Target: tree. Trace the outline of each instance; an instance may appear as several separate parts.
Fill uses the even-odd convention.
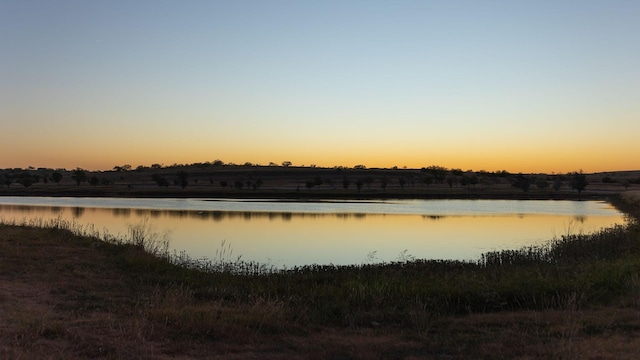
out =
[[[364,184],[364,180],[360,178],[356,180],[356,185],[358,192],[360,192]]]
[[[542,190],[548,188],[549,186],[549,182],[548,184],[546,175],[540,175],[536,177],[535,182],[536,187]]]
[[[371,176],[367,176],[362,179],[362,180],[365,186],[366,184],[367,188],[367,189],[371,189],[370,188],[374,181],[374,178]]]
[[[14,180],[12,176],[9,174],[0,174],[0,180],[1,180],[3,185],[7,186],[8,189],[12,183]]]
[[[382,177],[380,180],[380,185],[384,192],[385,190],[386,192],[386,188],[388,185],[388,179],[386,177]]]
[[[346,177],[344,177],[342,183],[344,189],[347,190],[350,184],[350,182],[348,178]]]
[[[426,187],[429,188],[431,184],[432,184],[434,180],[434,176],[431,174],[426,174],[422,179],[422,183],[428,186]]]
[[[307,188],[307,189],[311,190],[311,188],[313,188],[315,184],[314,181],[310,180],[307,180],[305,185]]]
[[[80,168],[75,168],[77,169],[72,172],[71,178],[76,182],[77,186],[80,186],[81,183],[87,181],[87,176],[86,171]]]
[[[99,185],[100,181],[98,177],[94,175],[95,176],[91,176],[88,180],[88,183],[93,186]]]
[[[561,188],[563,184],[562,180],[558,177],[556,176],[553,181],[553,188],[556,192],[557,191]]]
[[[185,171],[180,171],[176,174],[177,176],[177,181],[178,185],[182,187],[184,189],[188,184],[188,173]]]
[[[126,164],[122,166],[114,166],[113,170],[120,172],[121,171],[127,171],[131,170],[132,166],[128,164]]]
[[[454,183],[458,182],[457,181],[457,177],[455,175],[451,174],[446,176],[446,181],[449,186],[449,188],[452,188]]]
[[[152,175],[152,180],[157,183],[158,186],[164,186],[165,188],[169,186],[169,181],[164,177],[156,173]]]
[[[581,193],[586,187],[589,184],[587,180],[585,175],[581,169],[579,172],[574,172],[571,176],[571,180],[570,182],[571,188],[577,190],[579,195],[579,200],[581,200]]]
[[[512,186],[518,188],[522,189],[524,192],[528,192],[531,184],[529,178],[520,173],[520,174],[516,175],[512,182]]]
[[[433,165],[426,168],[423,168],[423,172],[424,171],[433,175],[437,183],[442,183],[445,179],[448,169],[444,167],[440,166]]]
[[[402,177],[398,178],[399,185],[401,186],[401,190],[402,188],[403,190],[406,183],[406,179],[405,177]]]
[[[30,187],[35,181],[33,177],[27,172],[23,172],[19,177],[17,181],[17,183],[19,183],[23,185],[26,188]]]
[[[283,161],[282,164],[283,167],[288,167],[292,165],[292,162],[290,161]]]
[[[473,186],[477,184],[478,183],[478,179],[475,173],[471,172],[467,172],[462,175],[461,180],[461,185],[465,187],[468,185],[472,185]]]

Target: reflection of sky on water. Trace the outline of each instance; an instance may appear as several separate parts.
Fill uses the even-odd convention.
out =
[[[250,212],[300,213],[315,214],[385,214],[444,215],[539,214],[592,215],[609,215],[617,212],[609,203],[594,201],[509,200],[361,200],[328,200],[314,201],[231,199],[171,199],[139,198],[76,198],[54,197],[0,197],[0,204],[78,207],[85,208],[90,207],[120,209],[193,211]]]
[[[495,210],[481,214],[476,210],[487,206],[486,201],[480,206],[474,201],[466,200],[467,204],[459,202],[454,205],[473,209],[472,213],[461,215],[459,209],[451,215],[441,214],[405,214],[407,210],[389,214],[381,211],[382,202],[359,204],[358,210],[367,210],[365,204],[375,207],[371,214],[364,211],[321,212],[293,211],[278,212],[261,210],[267,202],[259,202],[258,211],[254,210],[254,202],[238,202],[245,205],[244,211],[202,210],[187,210],[188,206],[166,210],[138,208],[63,206],[0,205],[0,218],[21,220],[39,217],[45,219],[57,218],[74,219],[80,224],[93,224],[96,229],[103,229],[112,235],[127,234],[127,227],[148,218],[158,234],[170,233],[171,247],[178,251],[185,251],[193,257],[214,257],[223,240],[232,246],[234,256],[240,256],[244,259],[270,263],[277,266],[289,266],[316,263],[352,264],[366,262],[368,253],[376,252],[374,257],[386,261],[397,260],[403,251],[417,258],[444,259],[477,259],[482,252],[496,249],[515,248],[544,241],[568,233],[589,232],[624,221],[623,216],[608,204],[599,202],[561,202],[519,201],[515,204],[499,201],[493,204],[515,210],[510,213]],[[561,207],[546,214],[539,211],[554,206]],[[302,203],[316,208],[326,203]],[[575,213],[567,213],[567,209],[579,210]],[[394,203],[390,210],[396,209],[398,204]],[[331,209],[336,203],[327,203]],[[527,208],[527,203],[531,203],[532,209]]]

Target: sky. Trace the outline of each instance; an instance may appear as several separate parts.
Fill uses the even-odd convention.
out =
[[[292,161],[293,165],[392,167],[419,168],[432,165],[472,170],[561,173],[579,170],[590,172],[640,169],[640,45],[640,1],[541,0],[339,1],[234,0],[230,1],[170,1],[0,0],[0,168],[33,167],[104,170],[123,165],[179,164],[220,160],[227,162],[264,164]]]

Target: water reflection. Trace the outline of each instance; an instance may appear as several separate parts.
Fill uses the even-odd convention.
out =
[[[589,232],[624,221],[622,214],[616,211],[602,211],[603,204],[581,204],[574,206],[581,212],[572,214],[545,214],[527,212],[525,202],[516,204],[506,204],[514,211],[509,213],[502,212],[476,213],[469,215],[422,214],[349,212],[307,211],[245,211],[169,209],[146,209],[58,206],[0,205],[0,217],[6,221],[39,218],[46,220],[59,217],[77,222],[81,225],[92,224],[97,229],[107,229],[111,235],[126,234],[128,227],[149,218],[158,233],[170,233],[172,250],[183,251],[195,258],[214,257],[222,241],[231,244],[234,254],[248,260],[269,263],[278,267],[311,264],[352,264],[365,262],[368,254],[375,253],[376,260],[393,261],[408,255],[418,258],[435,259],[477,259],[481,253],[496,249],[515,248],[545,241],[568,233]],[[371,206],[381,206],[376,202]],[[316,209],[319,204],[311,204]],[[566,207],[572,204],[560,204]]]

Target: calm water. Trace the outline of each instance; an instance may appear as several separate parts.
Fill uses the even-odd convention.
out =
[[[173,250],[185,252],[195,258],[214,258],[223,241],[233,249],[233,258],[272,264],[278,267],[311,264],[352,264],[400,260],[410,256],[417,258],[475,260],[485,251],[518,248],[526,245],[542,243],[554,237],[569,233],[590,232],[618,223],[624,223],[624,216],[608,203],[595,201],[446,200],[330,201],[303,202],[270,200],[206,199],[145,199],[87,198],[0,197],[0,218],[6,221],[36,218],[50,219],[59,217],[83,224],[93,224],[97,230],[114,235],[126,235],[128,226],[138,224],[147,218],[157,233],[168,235]]]

